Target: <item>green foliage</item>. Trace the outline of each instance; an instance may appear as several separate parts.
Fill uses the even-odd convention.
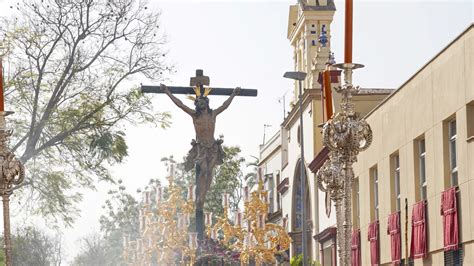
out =
[[[6,260],[5,256],[4,249],[0,249],[0,265],[5,265]]]
[[[259,159],[258,157],[252,156],[254,159],[254,161],[252,162],[247,163],[246,167],[251,167],[252,170],[245,175],[245,179],[247,184],[250,189],[254,187],[253,186],[257,184],[257,173],[258,169]]]
[[[26,206],[28,210],[48,218],[53,222],[61,221],[70,226],[79,213],[76,204],[82,199],[77,188],[94,189],[98,180],[114,182],[106,166],[121,162],[129,154],[125,138],[124,123],[150,123],[164,128],[169,125],[170,115],[153,111],[150,98],[126,83],[135,77],[144,77],[157,81],[162,79],[163,72],[175,71],[164,62],[166,52],[162,51],[163,38],[159,30],[159,15],[149,10],[143,1],[134,0],[112,1],[106,0],[86,1],[24,0],[19,6],[15,17],[1,21],[0,34],[0,45],[5,48],[4,66],[8,66],[5,85],[8,108],[17,112],[8,121],[13,128],[12,149],[26,165],[27,178],[21,188],[24,197],[23,201],[36,202]]]
[[[237,209],[243,195],[241,195],[243,184],[242,180],[243,174],[241,169],[244,166],[245,160],[240,154],[241,150],[240,147],[234,146],[224,146],[225,155],[223,164],[216,167],[214,174],[214,178],[210,189],[206,197],[206,201],[204,206],[204,210],[213,212],[216,215],[222,215],[223,211],[222,202],[222,196],[225,192],[230,194],[230,210],[233,211]]]
[[[53,237],[33,226],[26,226],[28,227],[18,228],[12,236],[12,260],[13,265],[22,266],[31,266],[29,265],[41,266],[60,265],[62,261],[62,252],[61,239],[59,235]],[[0,261],[1,263],[5,262],[5,257],[4,250],[1,248],[0,257]],[[1,241],[3,244],[3,237]]]
[[[123,236],[128,235],[132,241],[139,237],[139,217],[140,202],[134,196],[127,192],[120,179],[118,181],[116,187],[108,192],[109,196],[103,207],[104,213],[100,219],[100,228],[101,234],[90,235],[82,240],[83,245],[81,250],[74,260],[73,265],[124,265],[122,258]],[[205,207],[207,211],[211,211],[217,215],[222,215],[222,194],[226,192],[231,194],[231,209],[236,209],[239,203],[241,197],[240,193],[242,185],[242,172],[241,168],[245,165],[245,160],[240,155],[241,151],[239,147],[223,147],[226,154],[223,164],[216,168],[214,180],[211,188],[208,193]],[[175,183],[183,188],[183,197],[186,197],[188,184],[194,184],[194,172],[185,172],[183,163],[178,163],[175,175]],[[151,197],[153,207],[154,193],[152,188],[160,184],[159,180],[151,179],[144,189],[152,192]],[[166,166],[177,161],[171,156],[162,160]],[[136,192],[142,192],[141,188]]]
[[[290,259],[290,265],[293,266],[302,266],[303,264],[303,254],[298,254],[300,255],[295,256]],[[312,261],[310,261],[309,264],[311,266],[320,266],[320,263],[318,261],[314,260]]]
[[[243,173],[242,169],[245,165],[245,160],[241,155],[241,149],[237,146],[223,146],[225,155],[223,164],[216,167],[214,171],[214,177],[210,188],[207,194],[204,206],[204,210],[208,212],[213,212],[214,217],[223,215],[222,196],[225,193],[229,193],[230,197],[230,207],[231,211],[236,210],[242,197],[241,192],[243,185]],[[177,184],[182,186],[184,190],[190,184],[195,184],[195,172],[194,170],[187,172],[184,171],[184,159],[183,162],[177,163],[176,174],[178,178],[176,181]],[[161,159],[167,164],[176,162],[172,156],[165,158]]]

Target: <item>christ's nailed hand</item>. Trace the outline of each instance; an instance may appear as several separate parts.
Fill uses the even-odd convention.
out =
[[[241,88],[240,87],[236,87],[233,92],[235,95],[239,95],[240,94]]]
[[[164,92],[168,94],[169,92],[170,94],[170,92],[167,86],[163,84],[160,84],[160,89]]]

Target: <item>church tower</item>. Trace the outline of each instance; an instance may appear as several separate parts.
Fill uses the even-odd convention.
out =
[[[326,62],[329,60],[330,46],[331,43],[330,38],[331,29],[330,25],[333,19],[334,14],[336,10],[334,0],[298,0],[297,4],[290,6],[289,15],[287,36],[293,48],[294,67],[295,71],[307,72],[307,77],[303,84],[303,89],[316,89],[321,87],[318,81],[319,74],[325,67]],[[296,104],[299,96],[297,81],[295,84],[293,98],[291,102],[292,107]]]

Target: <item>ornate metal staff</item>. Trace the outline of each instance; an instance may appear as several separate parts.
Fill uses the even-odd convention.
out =
[[[14,187],[22,183],[24,179],[24,166],[7,147],[8,139],[12,134],[12,130],[6,128],[5,117],[13,112],[0,111],[0,161],[1,169],[0,192],[2,196],[3,206],[4,232],[4,244],[6,260],[6,266],[12,266],[11,244],[10,225],[9,200]]]
[[[8,141],[13,132],[12,130],[6,128],[6,116],[15,113],[10,111],[4,111],[3,76],[3,70],[1,56],[0,59],[0,167],[1,165],[0,172],[1,177],[0,182],[0,192],[2,196],[3,206],[4,232],[4,245],[6,261],[6,266],[12,266],[11,243],[10,226],[9,199],[14,188],[23,182],[24,178],[24,166],[7,147]]]
[[[347,63],[334,65],[337,67],[344,70],[344,85],[339,88],[335,88],[337,92],[342,94],[341,112],[337,113],[334,117],[325,124],[323,128],[323,144],[330,150],[329,159],[317,173],[318,185],[321,190],[327,192],[335,203],[336,208],[337,230],[338,242],[340,254],[340,265],[350,265],[351,235],[352,228],[351,217],[351,207],[352,187],[354,176],[352,165],[357,161],[357,156],[359,152],[368,148],[372,141],[372,132],[370,127],[366,121],[354,110],[354,105],[351,97],[359,91],[359,87],[352,84],[352,70],[363,66],[359,64]]]

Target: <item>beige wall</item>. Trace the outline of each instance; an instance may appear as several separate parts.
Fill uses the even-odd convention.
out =
[[[379,195],[380,209],[379,213],[380,229],[381,263],[391,262],[389,237],[386,233],[388,215],[392,212],[390,172],[390,155],[398,151],[400,158],[402,213],[402,257],[405,257],[405,222],[404,199],[408,199],[410,220],[412,206],[415,202],[418,188],[415,184],[418,175],[415,166],[418,157],[414,150],[415,140],[424,135],[426,146],[426,172],[427,182],[429,259],[417,260],[415,264],[442,265],[444,256],[442,251],[443,239],[442,218],[439,213],[441,192],[449,187],[447,172],[449,167],[448,158],[445,123],[447,119],[456,118],[457,124],[457,155],[460,197],[460,216],[461,240],[464,244],[464,265],[474,264],[474,245],[466,243],[474,241],[474,228],[471,224],[474,219],[474,160],[474,141],[468,137],[468,120],[471,128],[474,120],[472,112],[466,106],[474,100],[474,31],[472,26],[449,46],[424,67],[382,104],[366,117],[367,121],[371,126],[374,134],[373,143],[369,149],[361,153],[354,167],[356,176],[359,180],[361,212],[362,265],[368,265],[370,261],[369,244],[367,240],[367,228],[370,221],[372,203],[370,197],[369,168],[377,164],[379,176]]]

